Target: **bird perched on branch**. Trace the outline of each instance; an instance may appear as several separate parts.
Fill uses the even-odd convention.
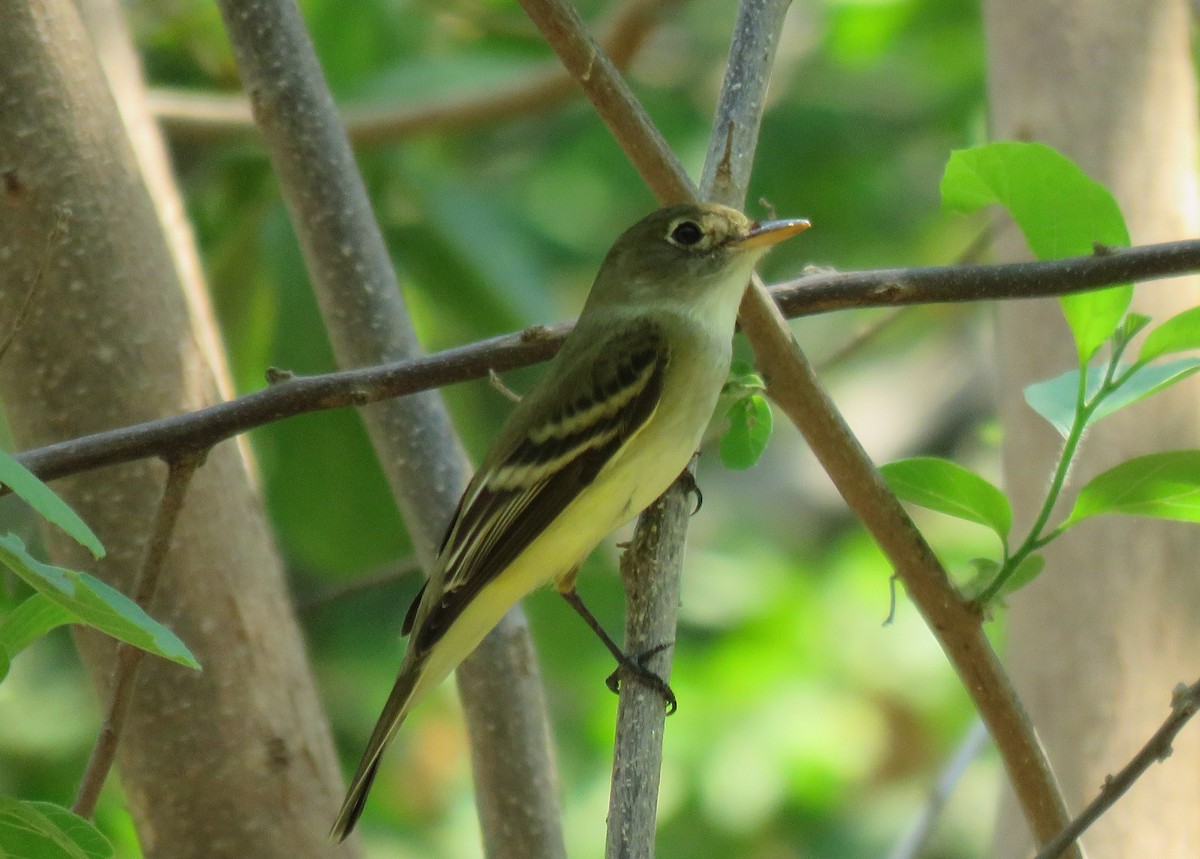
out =
[[[471,652],[511,606],[533,589],[552,580],[577,610],[584,611],[574,590],[576,568],[603,538],[646,508],[680,475],[697,448],[727,376],[738,305],[758,259],[775,244],[808,228],[807,220],[753,221],[737,211],[715,203],[687,203],[660,209],[629,228],[610,249],[595,280],[581,316],[539,384],[517,404],[464,493],[446,533],[432,575],[406,615],[403,631],[411,634],[399,674],[361,760],[331,834],[343,840],[359,818],[383,752],[409,712]],[[607,641],[624,665],[627,657]]]

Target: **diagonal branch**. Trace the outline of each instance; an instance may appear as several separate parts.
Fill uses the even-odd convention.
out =
[[[1106,779],[1097,797],[1059,834],[1043,846],[1033,859],[1058,859],[1094,823],[1117,802],[1152,765],[1164,761],[1172,752],[1172,743],[1185,726],[1200,709],[1200,680],[1190,686],[1178,685],[1172,696],[1172,712],[1146,743],[1120,772]]]

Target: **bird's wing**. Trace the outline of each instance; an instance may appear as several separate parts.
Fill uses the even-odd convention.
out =
[[[620,449],[646,424],[658,406],[669,356],[668,343],[661,330],[651,322],[638,322],[620,329],[598,350],[589,349],[590,360],[563,362],[552,385],[535,389],[515,412],[495,449],[489,455],[464,494],[441,547],[438,564],[444,572],[436,601],[410,612],[405,624],[416,628],[410,648],[430,649],[481,589],[509,565],[595,478]],[[558,400],[562,406],[547,411],[541,402]]]

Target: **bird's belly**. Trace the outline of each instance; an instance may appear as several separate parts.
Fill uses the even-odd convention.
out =
[[[650,420],[598,474],[592,486],[582,492],[515,560],[465,607],[443,639],[456,644],[435,649],[422,681],[422,694],[450,673],[460,660],[469,655],[512,605],[536,588],[571,573],[606,536],[646,508],[679,476],[698,446],[713,410],[728,364],[727,355],[716,354],[712,379],[701,379],[698,385],[664,385],[669,393]]]

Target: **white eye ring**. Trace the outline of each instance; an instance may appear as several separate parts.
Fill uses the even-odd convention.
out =
[[[672,225],[667,237],[670,242],[681,247],[690,247],[699,244],[704,238],[704,231],[695,221],[684,219]]]

